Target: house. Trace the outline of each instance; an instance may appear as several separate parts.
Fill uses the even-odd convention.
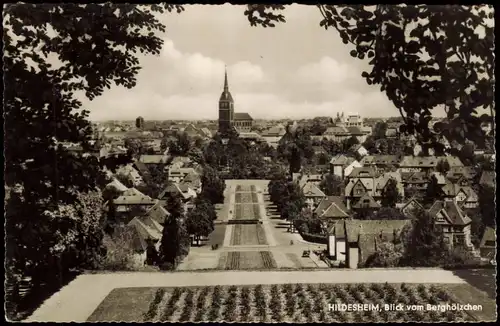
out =
[[[343,198],[339,196],[327,196],[322,199],[314,211],[314,216],[324,220],[335,220],[347,218],[349,217],[348,210],[343,201]]]
[[[306,203],[312,208],[316,207],[322,199],[326,197],[326,196],[322,190],[315,184],[311,182],[307,182],[302,188],[302,190],[306,200]]]
[[[401,181],[405,190],[405,195],[410,194],[414,194],[416,193],[423,194],[427,188],[429,181],[429,179],[426,172],[401,172]]]
[[[479,199],[477,195],[473,189],[469,186],[467,184],[463,185],[457,184],[447,180],[446,184],[441,188],[444,195],[444,199],[447,201],[456,201],[461,207],[466,208],[476,208],[479,204]]]
[[[333,243],[337,250],[332,250],[335,254],[334,260],[345,262],[348,267],[352,269],[356,269],[360,266],[364,265],[377,250],[378,245],[384,242],[397,240],[401,232],[411,221],[409,220],[345,220],[335,224],[330,231],[329,243]]]
[[[135,186],[136,186],[143,183],[144,181],[142,177],[138,171],[130,164],[117,168],[116,175],[120,175],[124,177],[128,180]]]
[[[473,247],[471,240],[471,220],[459,206],[456,201],[445,201],[437,200],[431,207],[428,212],[435,219],[435,223],[440,226],[444,235],[445,242],[450,248],[457,247],[457,246],[466,248],[472,251]]]
[[[341,154],[334,156],[330,161],[330,173],[339,177],[343,179],[348,176],[349,176],[353,169],[363,167],[355,158],[351,157]]]
[[[323,178],[323,175],[319,174],[301,173],[294,173],[292,176],[292,180],[298,182],[300,188],[304,187],[307,183],[313,183],[318,187],[321,182]]]
[[[399,166],[401,172],[427,172],[434,171],[440,158],[433,156],[418,157],[414,156],[404,156]]]
[[[496,234],[495,229],[490,227],[486,227],[482,238],[479,246],[481,257],[489,259],[495,259],[496,251]]]
[[[496,184],[496,175],[495,171],[483,171],[480,178],[479,184],[483,186],[489,186],[494,188]]]
[[[116,229],[119,232],[123,232],[127,234],[127,238],[129,239],[131,248],[135,251],[135,258],[139,263],[146,261],[147,255],[147,249],[149,245],[155,246],[156,250],[159,251],[163,228],[164,227],[149,216],[140,216],[132,219],[125,227]]]
[[[163,225],[165,221],[170,215],[170,213],[162,206],[160,201],[159,201],[147,211],[145,215],[148,216],[154,220],[161,225]]]
[[[344,194],[346,199],[347,208],[350,209],[352,203],[356,203],[359,199],[365,195],[371,196],[375,195],[376,187],[376,180],[379,175],[375,168],[371,167],[361,167],[357,168],[354,168],[347,178],[348,181],[345,190]]]
[[[168,180],[172,182],[181,182],[186,176],[190,174],[195,174],[195,175],[199,174],[194,170],[196,169],[193,168],[173,167],[168,169]]]
[[[167,197],[172,196],[180,196],[181,199],[184,205],[184,208],[186,212],[192,207],[192,200],[197,197],[197,193],[187,185],[183,184],[179,184],[171,182],[166,187],[158,197],[158,198],[163,206],[166,205]]]
[[[369,154],[368,150],[361,144],[356,144],[352,146],[351,147],[351,148],[347,151],[352,153],[356,153],[361,157],[363,157]]]
[[[399,172],[385,172],[377,178],[375,182],[376,184],[375,191],[373,195],[378,200],[380,200],[383,195],[385,189],[389,183],[390,180],[394,180],[396,183],[396,187],[402,199],[404,196],[404,187],[403,185],[401,176]]]
[[[403,203],[400,203],[396,204],[396,208],[399,208],[404,215],[408,217],[412,217],[416,211],[420,210],[424,210],[424,208],[417,199],[417,198],[413,197]]]
[[[115,178],[113,178],[113,180],[105,186],[105,189],[108,189],[112,187],[116,189],[118,191],[122,193],[128,190],[130,188],[128,188]]]
[[[367,194],[365,194],[357,200],[358,201],[351,206],[352,210],[365,209],[370,209],[374,211],[376,211],[381,208],[381,205],[371,196]]]
[[[169,167],[169,168],[176,167],[183,167],[191,163],[191,158],[186,156],[175,156],[171,161]]]
[[[275,125],[277,126],[272,127],[268,130],[261,133],[261,137],[273,148],[277,148],[280,140],[285,134],[286,132],[286,128],[281,124]]]
[[[149,210],[153,206],[158,202],[154,199],[142,193],[134,188],[130,188],[120,195],[120,196],[113,200],[116,212],[116,216],[119,220],[123,220],[125,221],[133,215],[140,212]],[[104,204],[109,207],[108,203]]]
[[[469,185],[474,179],[476,175],[476,172],[475,172],[473,167],[469,167],[463,166],[465,167],[455,167],[449,170],[446,174],[446,178],[451,181],[455,183],[459,183],[461,184],[465,182]]]

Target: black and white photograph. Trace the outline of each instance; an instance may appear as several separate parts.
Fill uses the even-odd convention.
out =
[[[97,3],[18,3],[3,5],[4,230],[5,248],[4,318],[11,322],[94,322],[310,323],[493,322],[497,320],[496,285],[495,15],[493,5],[339,4],[206,4],[101,2]]]

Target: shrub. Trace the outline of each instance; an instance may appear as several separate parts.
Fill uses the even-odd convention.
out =
[[[121,271],[128,271],[141,270],[144,266],[144,262],[139,260],[138,256],[132,247],[132,233],[120,230],[115,230],[113,237],[105,235],[103,239],[103,244],[106,249],[106,254],[99,259],[98,264],[98,269],[102,270]]]
[[[156,292],[154,297],[149,306],[148,310],[144,315],[144,320],[148,321],[154,318],[155,315],[159,304],[163,298],[163,297],[165,293],[165,289],[161,288],[159,288]]]

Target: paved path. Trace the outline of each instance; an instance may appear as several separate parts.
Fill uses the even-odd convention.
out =
[[[396,283],[462,283],[466,282],[449,271],[434,269],[411,269],[385,270],[345,270],[311,271],[233,271],[154,273],[122,273],[81,275],[42,304],[27,321],[54,322],[84,322],[92,313],[112,289],[128,287],[155,287],[194,286],[235,285],[268,284],[303,283],[383,283],[387,282]]]

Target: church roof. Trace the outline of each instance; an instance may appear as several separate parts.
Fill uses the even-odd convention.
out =
[[[234,115],[234,120],[253,120],[253,118],[247,113],[239,113],[235,112]]]
[[[228,91],[223,91],[220,98],[220,101],[227,101],[234,102],[234,101],[230,92]]]

